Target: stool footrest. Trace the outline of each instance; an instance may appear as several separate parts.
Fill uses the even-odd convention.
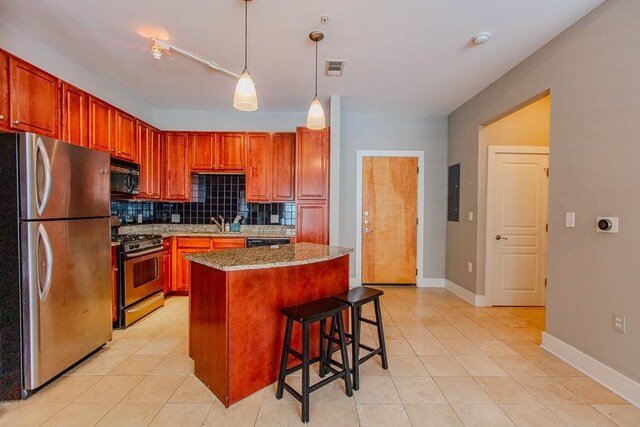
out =
[[[380,348],[379,346],[376,350],[376,348],[373,348],[365,344],[360,343],[359,347],[371,352],[381,349]]]
[[[303,358],[302,354],[293,349],[289,349],[288,352],[289,354],[294,356],[295,357],[299,360],[303,360]]]
[[[292,387],[289,384],[285,383],[284,385],[284,389],[288,391],[295,399],[302,403],[302,395]]]
[[[365,323],[372,324],[370,325],[378,326],[378,324],[377,322],[366,318],[360,317],[359,320]]]

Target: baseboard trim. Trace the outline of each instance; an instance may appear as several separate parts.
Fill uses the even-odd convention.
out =
[[[542,338],[542,348],[552,353],[586,375],[598,382],[634,405],[640,408],[640,384],[572,346],[553,336],[543,331]]]
[[[444,288],[445,286],[445,279],[441,278],[418,278],[417,281],[416,285],[417,287],[426,288]]]
[[[464,300],[477,307],[488,306],[486,296],[482,295],[475,295],[470,291],[455,283],[449,280],[445,279],[445,288],[458,296]]]

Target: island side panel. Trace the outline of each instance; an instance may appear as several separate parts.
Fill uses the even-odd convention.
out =
[[[191,281],[189,303],[189,355],[195,362],[195,376],[201,380],[216,396],[223,404],[228,398],[227,317],[228,313],[227,306],[227,274],[228,273],[191,262]]]
[[[228,272],[228,276],[229,364],[229,404],[234,403],[276,381],[278,373],[284,336],[285,318],[279,311],[285,307],[300,304],[347,291],[349,287],[349,256],[345,255],[336,259],[298,266]],[[317,355],[319,342],[318,325],[314,326],[311,335],[311,353]],[[301,349],[301,328],[296,324],[293,333],[293,348]],[[297,364],[291,358],[289,365]]]

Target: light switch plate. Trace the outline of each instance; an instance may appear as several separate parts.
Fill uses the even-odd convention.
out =
[[[276,213],[275,215],[271,215],[270,222],[273,224],[277,224],[279,221],[279,217]]]
[[[575,212],[566,212],[565,217],[565,226],[568,228],[575,228]]]
[[[179,223],[180,221],[180,214],[172,214],[171,217],[171,222],[174,223]]]
[[[474,215],[473,211],[469,211],[471,212],[468,212],[468,221],[471,222],[473,221],[473,215]]]

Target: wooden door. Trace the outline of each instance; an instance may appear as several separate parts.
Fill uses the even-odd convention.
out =
[[[162,164],[163,136],[162,132],[154,128],[150,128],[149,135],[149,169],[148,167],[149,175],[149,185],[147,194],[149,199],[161,199],[161,194],[163,177],[162,168]]]
[[[296,208],[296,243],[302,243],[304,242],[309,243],[328,244],[328,206],[324,201],[317,202],[298,202]]]
[[[228,132],[224,132],[219,134],[219,151],[218,168],[222,170],[228,170],[241,171],[245,170],[245,133]]]
[[[217,139],[217,134],[212,132],[195,132],[191,134],[191,150],[192,154],[191,167],[192,171],[210,172],[218,169],[217,158],[217,152],[218,148]]]
[[[150,129],[148,125],[140,121],[136,121],[136,127],[138,154],[139,169],[140,174],[139,179],[140,192],[138,198],[144,199],[149,198],[152,191],[152,163],[150,133]]]
[[[9,122],[10,115],[9,98],[9,55],[0,49],[0,129],[9,130],[10,127]]]
[[[163,194],[163,199],[168,200],[177,200],[188,201],[190,197],[190,172],[189,163],[190,155],[188,135],[186,132],[171,132],[165,134],[165,140],[163,152],[164,154],[165,176]]]
[[[111,155],[115,155],[115,109],[109,104],[93,96],[89,96],[89,147],[93,149],[109,152]]]
[[[272,141],[268,133],[249,133],[247,136],[247,157],[246,180],[246,202],[267,202],[271,200],[271,172],[272,174],[271,161]]]
[[[89,127],[88,110],[88,94],[85,92],[65,82],[61,82],[61,96],[62,100],[61,117],[62,122],[61,133],[61,139],[67,142],[85,147],[89,147],[89,138],[88,131]]]
[[[58,129],[59,120],[58,116],[59,106],[59,82],[57,78],[33,66],[14,57],[9,58],[9,70],[10,86],[9,90],[10,102],[10,125],[13,129],[18,130],[37,133],[43,135],[56,138],[59,136]]]
[[[545,304],[547,193],[547,180],[548,154],[508,153],[490,153],[488,173],[488,222],[493,229],[491,236],[492,247],[491,262],[489,275],[493,292],[493,305],[522,306],[541,306]]]
[[[136,119],[123,111],[116,110],[115,115],[115,127],[116,137],[115,141],[116,151],[115,155],[119,158],[133,162],[137,162],[136,135]]]
[[[321,130],[310,130],[306,128],[298,128],[296,140],[296,173],[297,195],[297,200],[328,200],[329,182],[329,137],[328,128]]]
[[[294,201],[295,197],[294,177],[295,157],[295,133],[275,133],[272,135],[271,152],[271,200],[275,202]]]
[[[417,195],[418,159],[414,157],[363,157],[362,194],[362,216],[361,220],[362,246],[362,283],[381,284],[415,284],[417,264],[416,260],[417,244]]]

